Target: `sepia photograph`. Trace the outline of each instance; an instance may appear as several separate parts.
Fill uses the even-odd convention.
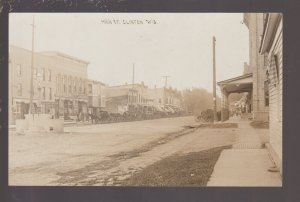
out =
[[[283,13],[92,13],[13,13],[9,14],[8,89],[8,182],[9,186],[101,186],[168,187],[282,187],[283,175],[282,135],[283,111]]]

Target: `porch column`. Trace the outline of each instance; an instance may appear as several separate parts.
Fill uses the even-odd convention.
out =
[[[228,120],[229,118],[229,105],[228,100],[229,94],[224,87],[221,87],[222,96],[221,107],[221,120],[222,122]]]

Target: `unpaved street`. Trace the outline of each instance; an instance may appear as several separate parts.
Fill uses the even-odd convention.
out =
[[[225,145],[231,145],[235,139],[235,128],[223,128],[219,129],[207,128],[191,128],[183,126],[196,124],[193,117],[180,117],[176,118],[170,118],[140,121],[96,125],[65,127],[65,134],[40,134],[18,135],[11,131],[9,138],[9,185],[119,185],[121,181],[129,177],[132,173],[137,172],[149,165],[168,156],[175,154],[194,152]]]

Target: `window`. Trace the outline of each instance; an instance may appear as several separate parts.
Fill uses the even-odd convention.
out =
[[[60,87],[61,83],[60,76],[59,74],[57,77],[57,93],[60,94],[60,93],[61,85]]]
[[[92,94],[92,85],[90,83],[88,86],[88,93],[91,94]]]
[[[269,106],[269,83],[267,79],[265,82],[264,80],[264,85],[265,99],[265,106]]]
[[[52,100],[52,90],[53,89],[49,88],[49,100]]]
[[[80,78],[79,85],[79,93],[83,92],[82,91],[82,82]]]
[[[45,69],[43,69],[45,68],[41,69],[41,74],[43,75],[41,75],[43,79],[44,82],[45,80]]]
[[[66,86],[67,80],[66,76],[64,76],[63,81],[63,85],[64,93],[67,93],[67,87]]]
[[[21,65],[19,63],[17,66],[17,76],[20,77],[21,77],[22,70],[21,69]]]
[[[42,94],[44,101],[46,98],[46,96],[45,87],[42,87]]]
[[[264,55],[264,66],[268,66],[268,54],[266,52]]]
[[[276,82],[278,85],[279,81],[279,65],[278,56],[276,55],[274,55],[275,64],[276,76]]]
[[[51,71],[52,70],[48,69],[48,81],[51,81],[52,77],[51,79],[52,74],[51,76]]]
[[[74,93],[77,93],[77,86],[76,88],[77,84],[77,78],[75,78],[74,83]]]
[[[20,84],[17,84],[17,94],[18,96],[22,96],[22,84],[18,83]]]
[[[37,77],[37,69],[35,67],[34,69],[33,72],[34,70],[33,75],[33,77],[36,81]]]

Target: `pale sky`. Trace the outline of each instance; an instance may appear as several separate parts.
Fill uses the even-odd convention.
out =
[[[10,44],[31,50],[32,16],[35,15],[35,51],[59,51],[90,62],[88,69],[88,75],[90,79],[99,80],[110,85],[117,85],[132,82],[132,67],[135,63],[135,82],[144,81],[145,85],[161,87],[164,85],[164,75],[170,76],[167,84],[180,90],[187,88],[200,87],[212,91],[212,36],[216,35],[216,57],[217,81],[241,75],[243,71],[244,62],[249,62],[249,36],[247,27],[243,23],[243,13],[201,13],[83,13],[72,14],[54,13],[10,13],[9,18],[9,40]],[[144,24],[124,24],[123,20],[140,20]],[[119,24],[106,24],[110,20],[119,20]],[[149,25],[146,20],[152,20]]]

